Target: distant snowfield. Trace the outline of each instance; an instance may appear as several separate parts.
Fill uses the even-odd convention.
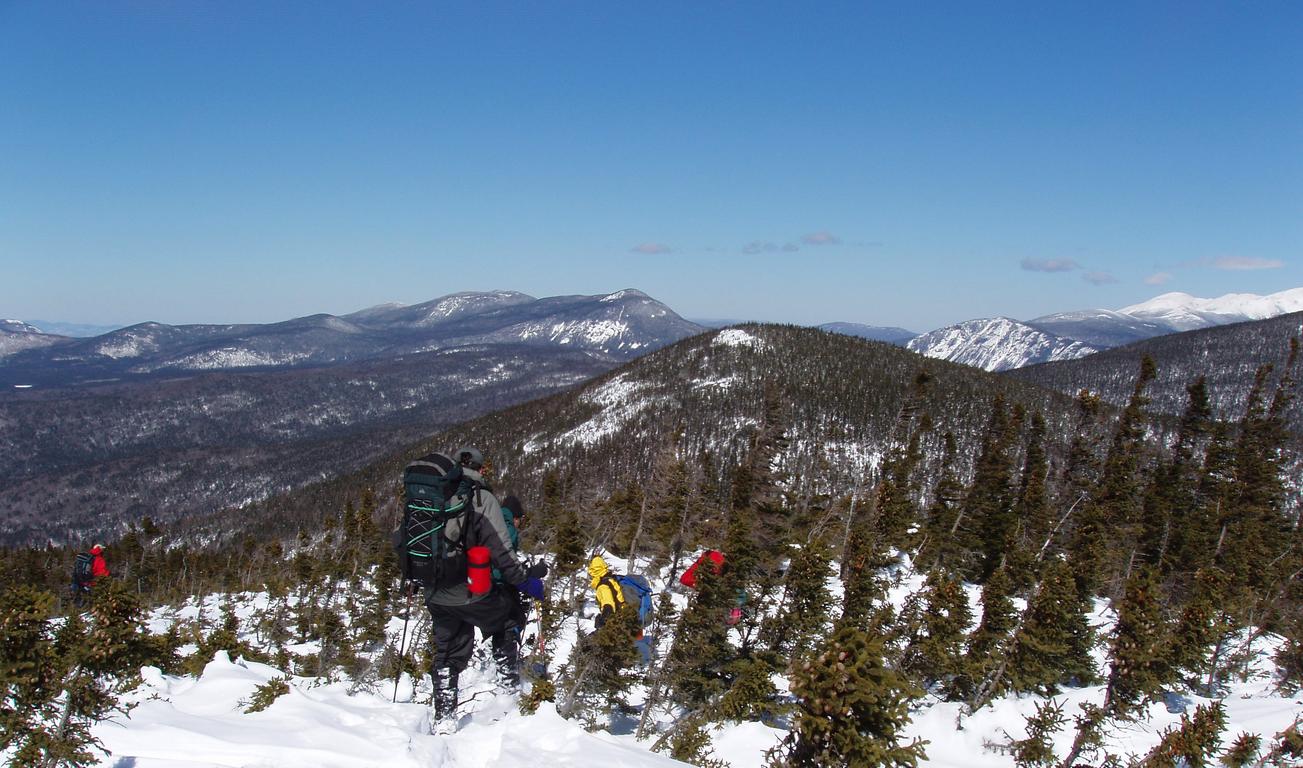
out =
[[[109,752],[98,763],[107,768],[227,768],[239,766],[289,768],[355,768],[459,766],[547,768],[584,765],[641,768],[682,764],[648,750],[653,740],[635,741],[628,723],[611,732],[589,733],[545,704],[536,715],[520,716],[514,698],[494,693],[488,664],[471,666],[462,676],[462,715],[457,733],[447,736],[430,735],[429,678],[403,678],[395,691],[393,679],[362,687],[342,678],[330,682],[304,677],[289,677],[290,691],[261,712],[244,713],[256,687],[284,674],[273,666],[240,660],[219,651],[199,678],[165,676],[152,667],[143,669],[144,683],[124,699],[130,710],[96,725],[93,732]],[[927,740],[925,765],[940,768],[1010,768],[1012,757],[991,747],[1025,735],[1024,720],[1044,697],[1003,697],[974,715],[962,717],[959,705],[926,698],[918,702],[904,736]],[[1243,731],[1260,734],[1266,744],[1303,710],[1303,694],[1285,698],[1274,691],[1270,657],[1277,639],[1267,638],[1252,645],[1252,675],[1231,683],[1223,701],[1228,721],[1222,745]],[[1112,729],[1107,744],[1115,754],[1142,755],[1158,742],[1159,735],[1207,700],[1177,695],[1169,708],[1155,703],[1142,720]],[[786,732],[757,722],[727,724],[711,732],[714,755],[735,768],[761,768],[767,752]],[[590,632],[595,609],[590,598],[576,616],[568,617],[551,644],[558,660],[567,659],[580,632]],[[1101,703],[1103,686],[1067,690],[1057,698],[1069,719],[1083,702]],[[155,611],[149,627],[162,632],[176,619],[193,619],[200,610],[193,602],[178,610]],[[267,609],[266,594],[233,596],[236,610],[246,628],[255,611]],[[905,572],[889,597],[898,606],[923,583],[921,577]],[[1109,630],[1114,617],[1101,600],[1091,621],[1102,634]],[[1054,745],[1059,756],[1066,754],[1073,736],[1070,726],[1059,733]],[[396,644],[404,627],[396,616],[388,625],[389,640]],[[204,611],[211,616],[223,602],[221,595],[206,597]],[[641,572],[620,558],[608,556],[614,570]],[[834,566],[828,573],[829,590],[841,599]],[[664,574],[649,574],[654,589],[665,590]],[[671,592],[677,608],[686,606],[687,595]],[[970,600],[980,615],[976,588],[968,589]],[[301,654],[318,650],[310,644],[290,649]],[[787,691],[787,680],[775,677],[779,691]],[[659,654],[668,651],[668,638],[660,639]],[[630,702],[639,705],[642,693],[635,689]]]

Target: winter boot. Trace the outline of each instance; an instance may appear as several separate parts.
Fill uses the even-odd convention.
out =
[[[458,684],[458,673],[448,669],[433,669],[432,674],[434,689],[433,693],[434,713],[434,732],[441,735],[445,735],[455,732],[457,726]]]
[[[497,679],[497,685],[500,690],[510,693],[518,693],[520,686],[519,651],[519,636],[516,630],[508,629],[500,635],[494,635],[493,655]]]

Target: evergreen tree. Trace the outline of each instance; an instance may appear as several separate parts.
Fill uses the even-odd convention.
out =
[[[698,715],[685,718],[676,724],[674,728],[653,747],[653,751],[657,751],[664,746],[668,746],[670,756],[674,759],[702,768],[729,768],[727,763],[713,757],[710,734],[706,731],[707,719]]]
[[[925,755],[922,741],[902,743],[902,731],[909,721],[909,702],[920,694],[899,673],[883,665],[882,641],[853,626],[843,625],[825,644],[817,655],[801,664],[793,679],[792,690],[799,702],[791,733],[769,755],[770,766],[847,766],[851,768],[874,768],[880,766],[915,766]]]
[[[543,483],[542,517],[552,524],[552,543],[551,550],[554,556],[553,564],[557,578],[573,573],[587,560],[587,537],[574,504],[566,503],[560,479],[555,472],[548,474]]]
[[[771,651],[789,658],[801,657],[825,637],[833,600],[826,583],[831,566],[826,547],[817,540],[797,549],[784,576],[783,596],[777,611],[772,617],[766,620],[762,632],[762,637],[768,644]]]
[[[1083,522],[1083,531],[1087,540],[1074,547],[1074,555],[1085,554],[1077,548],[1088,550],[1093,561],[1106,552],[1113,554],[1104,561],[1096,563],[1098,577],[1107,579],[1111,594],[1121,593],[1120,586],[1129,574],[1138,553],[1136,543],[1139,536],[1145,478],[1148,456],[1144,448],[1144,440],[1148,421],[1145,409],[1149,402],[1145,392],[1158,373],[1153,358],[1146,355],[1142,360],[1132,394],[1114,431],[1098,485],[1086,510],[1089,514]],[[1086,564],[1086,558],[1076,557],[1073,565]]]
[[[1049,504],[1047,484],[1048,460],[1045,449],[1045,420],[1037,412],[1032,418],[1014,511],[1016,526],[1003,562],[1009,566],[1008,576],[1019,586],[1028,586],[1035,582],[1035,570],[1043,542],[1051,533],[1055,522]]]
[[[697,572],[697,589],[691,601],[680,617],[674,633],[674,641],[666,660],[665,674],[671,701],[688,710],[697,710],[727,688],[726,666],[735,655],[727,639],[727,626],[724,619],[734,602],[722,576],[717,576],[708,568],[699,568]]]
[[[122,679],[121,683],[131,688],[138,679],[140,667],[148,665],[171,667],[176,648],[170,645],[166,636],[152,636],[144,626],[143,610],[138,597],[117,580],[102,580],[94,589],[90,609],[90,622],[85,650],[79,659],[82,666],[91,673],[103,677],[110,676]]]
[[[52,748],[87,763],[93,758],[87,749],[92,743],[87,733],[85,739],[73,738],[65,745],[52,747],[55,738],[50,726],[58,717],[57,700],[63,691],[62,682],[67,670],[55,646],[50,623],[54,602],[53,595],[25,585],[16,585],[7,590],[0,601],[0,703],[0,753],[10,754],[11,764],[17,768],[33,768],[45,764],[47,752]]]
[[[1160,695],[1163,687],[1171,682],[1173,676],[1164,654],[1164,645],[1167,635],[1157,581],[1153,569],[1145,568],[1132,575],[1118,611],[1117,625],[1110,651],[1111,664],[1105,706],[1112,712],[1126,716]]]
[[[1103,533],[1094,497],[1099,479],[1101,461],[1096,451],[1099,415],[1102,409],[1102,400],[1098,395],[1082,389],[1076,397],[1077,423],[1069,448],[1056,505],[1060,519],[1055,525],[1056,530],[1044,541],[1038,560],[1042,562],[1049,556],[1063,552],[1072,564],[1080,596],[1085,600],[1094,594],[1103,557]]]
[[[908,545],[908,532],[917,522],[918,510],[915,502],[920,490],[917,472],[923,459],[922,440],[931,427],[931,421],[922,411],[933,376],[925,371],[919,371],[913,380],[897,418],[890,449],[884,460],[875,496],[874,517],[875,532],[885,546],[905,550]]]
[[[956,464],[957,446],[953,433],[947,432],[943,437],[943,449],[940,464],[940,474],[934,492],[934,501],[928,510],[915,560],[920,570],[929,570],[933,568],[948,567],[962,555],[952,531],[960,512],[960,504],[964,497],[964,489],[956,474]]]
[[[734,660],[729,666],[730,686],[720,699],[715,712],[718,718],[727,721],[758,721],[775,715],[779,707],[776,703],[778,692],[772,678],[778,670],[779,657],[772,653],[754,653]]]
[[[1255,762],[1261,747],[1261,739],[1259,735],[1242,732],[1225,752],[1222,757],[1222,764],[1230,768],[1247,768]]]
[[[1282,468],[1283,454],[1289,433],[1284,420],[1284,411],[1293,398],[1293,371],[1298,359],[1298,340],[1292,338],[1289,358],[1269,405],[1265,404],[1265,392],[1273,366],[1265,365],[1258,370],[1234,451],[1234,484],[1228,508],[1223,518],[1218,564],[1257,594],[1266,597],[1277,580],[1287,580],[1299,556],[1290,559],[1287,554],[1296,542],[1297,525],[1283,516],[1285,494]]]
[[[135,596],[119,582],[104,580],[93,588],[88,622],[80,613],[71,614],[54,634],[51,630],[50,615],[54,598],[48,593],[22,586],[9,590],[0,601],[0,740],[0,752],[5,752],[14,768],[52,768],[89,765],[96,761],[91,749],[97,745],[90,728],[117,708],[118,695],[138,683],[140,665],[161,661],[167,646],[144,633]]]
[[[1018,623],[1017,611],[1011,598],[1012,585],[1004,569],[997,569],[982,587],[981,600],[983,608],[981,620],[967,641],[967,649],[961,669],[950,686],[947,698],[969,701],[973,700],[983,682],[992,679],[1005,661],[1006,650],[1014,630]],[[999,693],[998,687],[991,694]]]
[[[622,708],[627,707],[626,695],[637,680],[632,670],[640,657],[633,643],[641,630],[636,610],[632,606],[622,605],[576,650],[567,669],[571,672],[560,681],[567,693],[558,710],[565,717],[581,716],[591,730],[600,727],[613,705]]]
[[[842,563],[843,599],[841,622],[867,628],[879,613],[890,608],[886,603],[888,584],[885,574],[886,569],[895,563],[895,558],[888,553],[871,522],[873,515],[862,513],[853,521]]]
[[[685,548],[695,543],[685,540],[690,534],[689,522],[692,509],[692,496],[689,473],[686,462],[671,453],[662,456],[649,491],[650,519],[647,524],[651,546],[663,548],[652,562],[652,568],[659,568],[676,560]]]
[[[1191,682],[1204,677],[1211,671],[1210,652],[1217,640],[1234,626],[1223,608],[1226,597],[1226,575],[1217,568],[1199,570],[1194,576],[1193,588],[1167,641],[1163,663],[1175,675],[1184,673]]]
[[[1053,749],[1052,738],[1061,728],[1066,721],[1062,706],[1051,699],[1050,701],[1036,703],[1036,714],[1026,717],[1026,736],[1022,739],[1012,741],[1010,745],[1015,764],[1019,768],[1054,768],[1059,764]]]
[[[1189,520],[1174,526],[1174,517],[1188,515],[1201,505],[1196,493],[1202,462],[1198,454],[1212,428],[1213,416],[1204,376],[1200,376],[1187,387],[1188,402],[1182,418],[1171,461],[1162,464],[1154,476],[1145,496],[1140,531],[1141,556],[1145,562],[1160,569],[1160,573],[1166,573],[1181,560],[1171,561],[1169,552],[1194,555],[1195,552],[1182,553],[1183,546],[1206,544],[1204,532],[1182,534],[1180,529],[1189,525]]]
[[[1215,765],[1222,733],[1226,723],[1224,707],[1219,700],[1206,705],[1199,705],[1192,716],[1182,715],[1179,726],[1167,729],[1161,736],[1159,744],[1153,748],[1139,764],[1138,768],[1204,768]]]
[[[905,621],[916,625],[904,651],[901,668],[915,680],[920,681],[925,689],[948,689],[965,670],[964,645],[967,630],[972,622],[972,614],[962,582],[952,574],[936,569],[928,577],[920,599],[914,601],[902,614]]]
[[[1011,657],[1006,672],[1010,689],[1020,692],[1035,692],[1050,696],[1057,693],[1060,685],[1068,683],[1085,684],[1094,678],[1093,663],[1089,655],[1093,637],[1084,613],[1084,606],[1079,598],[1071,572],[1063,561],[1057,559],[1047,564],[1039,587],[1029,603],[1019,628],[1014,637]]]
[[[956,565],[962,575],[975,580],[983,580],[1002,563],[1014,525],[1012,492],[1012,460],[1011,451],[1016,435],[1016,422],[1007,411],[1003,396],[997,394],[992,404],[991,413],[982,441],[982,447],[975,466],[974,475],[960,512],[951,532],[969,552],[969,559]]]
[[[602,506],[601,512],[603,517],[614,521],[612,528],[617,532],[612,546],[614,550],[624,553],[631,563],[638,553],[638,548],[643,536],[643,528],[646,522],[648,501],[641,485],[634,483],[628,483],[613,494]]]

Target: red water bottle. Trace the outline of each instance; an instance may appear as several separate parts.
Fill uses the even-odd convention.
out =
[[[467,550],[468,567],[467,572],[469,592],[473,595],[483,595],[491,589],[492,579],[489,548],[485,546],[475,546]]]

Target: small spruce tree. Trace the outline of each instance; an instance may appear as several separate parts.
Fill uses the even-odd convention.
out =
[[[767,755],[770,767],[819,767],[837,765],[864,768],[916,766],[925,756],[923,741],[903,742],[902,731],[909,722],[909,703],[920,694],[901,674],[883,664],[882,641],[853,626],[843,624],[815,656],[801,663],[793,678],[792,692],[799,702],[791,733]]]

